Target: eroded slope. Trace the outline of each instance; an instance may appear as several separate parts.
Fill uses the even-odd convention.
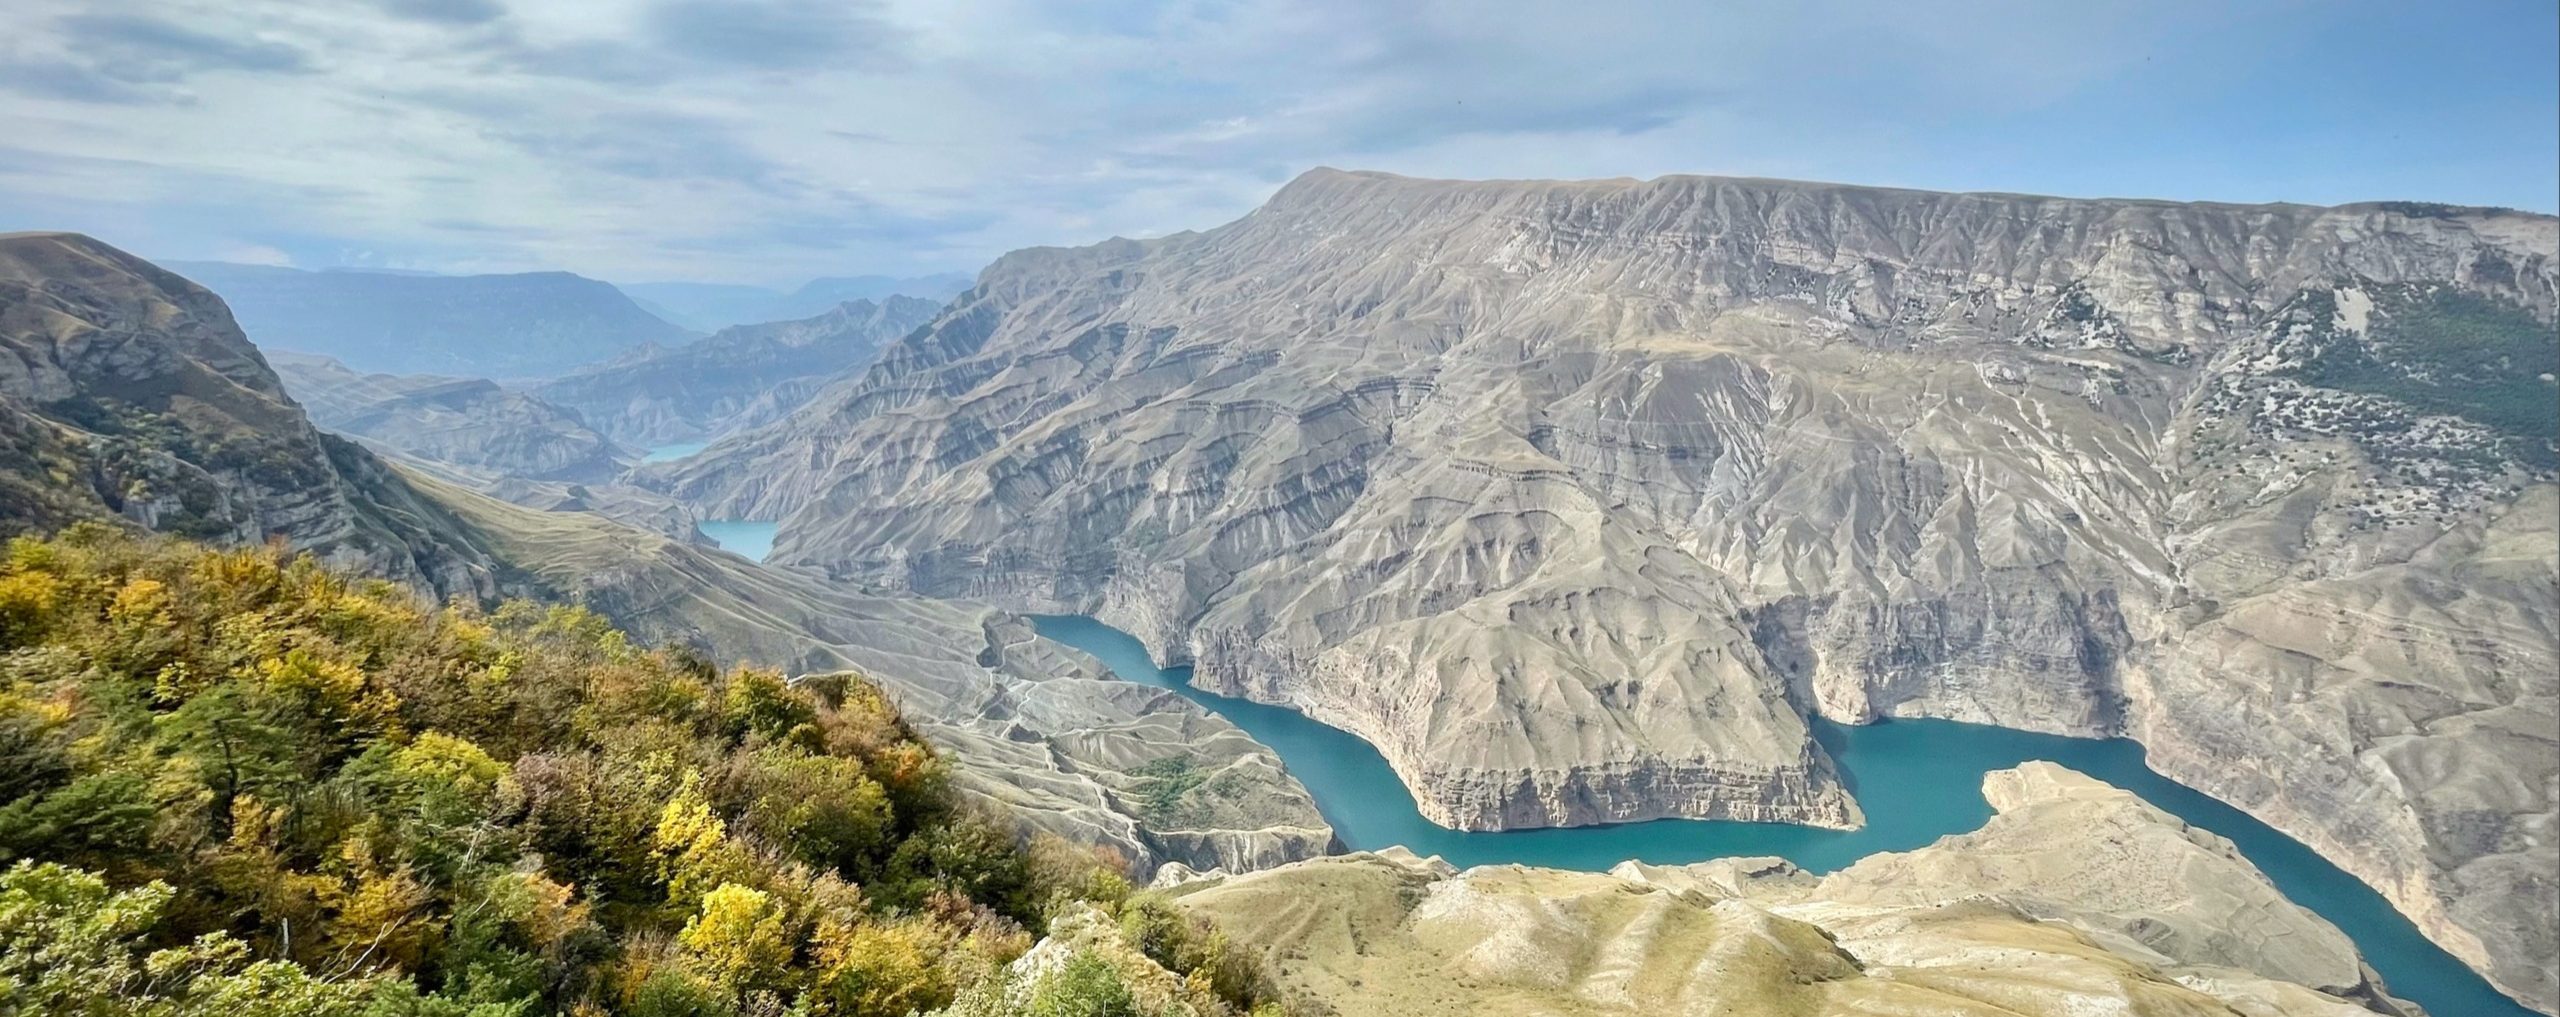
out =
[[[2547,216],[2414,205],[2238,206],[1942,194],[1747,180],[1462,183],[1316,171],[1243,220],[1205,233],[1008,255],[928,329],[891,349],[863,379],[650,481],[716,515],[784,519],[776,557],[929,593],[1096,615],[1196,668],[1203,686],[1292,706],[1374,741],[1437,821],[1482,829],[1679,815],[1847,823],[1856,816],[1799,716],[1927,715],[2142,739],[2163,772],[2245,807],[2380,887],[2439,941],[2547,1011],[2560,996],[2553,935],[2560,542],[2552,507],[2554,392],[2555,223]]]

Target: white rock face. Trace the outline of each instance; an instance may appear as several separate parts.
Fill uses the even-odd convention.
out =
[[[1204,233],[1010,254],[932,325],[782,422],[725,441],[723,454],[640,474],[712,516],[784,519],[776,558],[916,591],[1096,616],[1136,634],[1212,689],[1294,707],[1374,742],[1435,820],[1464,829],[1573,824],[1679,815],[1850,825],[1859,818],[1801,717],[1938,716],[2143,741],[2157,767],[2302,839],[2386,893],[2440,942],[2544,1010],[2560,1000],[2552,873],[2560,864],[2560,504],[2550,432],[2560,395],[2515,382],[2552,352],[2560,230],[2549,216],[2411,205],[2243,206],[1944,194],[1734,179],[1468,183],[1317,170],[1244,219]]]

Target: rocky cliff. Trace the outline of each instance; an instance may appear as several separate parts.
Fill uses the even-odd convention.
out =
[[[402,581],[445,595],[490,596],[498,592],[499,570],[471,532],[362,448],[316,431],[216,296],[184,279],[85,236],[62,233],[0,233],[0,530],[41,532],[86,519],[106,519],[234,545],[279,540],[346,568]]]
[[[2124,793],[2047,763],[1989,774],[1985,788],[2001,813],[1985,830],[1904,855],[1882,855],[1818,881],[1777,859],[1741,859],[1670,868],[1626,865],[1607,875],[1500,865],[1461,871],[1399,851],[1316,860],[1243,876],[1176,880],[1170,891],[1278,971],[1293,1003],[1311,1012],[1572,1015],[2141,1015],[2358,1017],[2416,1012],[2378,987],[2343,934],[2288,901],[2231,848]]]
[[[575,413],[484,379],[356,372],[332,358],[282,352],[269,358],[288,390],[319,426],[427,459],[526,479],[586,483],[613,479],[638,460],[640,453],[616,444],[588,427]]]
[[[892,295],[880,301],[854,300],[812,317],[727,328],[707,338],[674,348],[649,347],[535,387],[535,395],[574,409],[614,439],[644,446],[689,442],[768,423],[794,410],[830,382],[869,363],[878,351],[931,319],[941,305],[928,300]]]
[[[1241,221],[1202,233],[1008,255],[928,327],[790,417],[643,478],[716,516],[783,519],[777,558],[928,593],[1096,615],[1196,668],[1204,687],[1295,707],[1374,742],[1439,822],[1488,829],[1685,815],[1845,824],[1857,815],[1800,719],[1927,715],[2142,740],[2163,772],[2251,811],[2382,889],[2437,940],[2546,1012],[2554,1006],[2555,798],[2560,798],[2560,538],[2554,481],[2560,229],[2549,216],[2401,203],[2314,208],[1947,194],[1738,179],[1476,183],[1317,170]]]

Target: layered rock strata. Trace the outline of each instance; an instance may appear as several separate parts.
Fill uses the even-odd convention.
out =
[[[2546,1012],[2560,999],[2552,871],[2560,866],[2560,526],[2555,514],[2560,229],[2550,216],[2405,203],[2250,206],[1935,193],[1740,179],[1454,182],[1316,170],[1243,219],[1207,232],[1007,255],[928,327],[790,417],[642,479],[714,515],[784,520],[776,558],[920,592],[1094,615],[1138,635],[1213,690],[1291,706],[1375,742],[1435,821],[1476,830],[1687,815],[1844,824],[1857,816],[1800,717],[1942,716],[2039,730],[2138,737],[2162,772],[2249,810],[2380,888],[2437,940]]]

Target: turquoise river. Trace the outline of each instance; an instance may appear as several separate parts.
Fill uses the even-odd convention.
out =
[[[2120,739],[2078,739],[1945,721],[1900,719],[1861,727],[1815,722],[1814,735],[1839,764],[1869,823],[1855,832],[1777,824],[1668,820],[1592,827],[1495,832],[1456,832],[1428,823],[1379,753],[1363,740],[1290,710],[1192,689],[1187,668],[1157,669],[1138,639],[1081,615],[1035,617],[1040,634],[1087,651],[1124,678],[1169,688],[1231,721],[1273,750],[1309,790],[1344,846],[1356,851],[1398,845],[1463,866],[1505,863],[1597,871],[1628,859],[1672,865],[1729,856],[1778,855],[1816,873],[1838,869],[1872,853],[1910,850],[1981,826],[1992,814],[1979,789],[1983,773],[2030,760],[2051,760],[2134,792],[2152,804],[2233,841],[2288,897],[2323,916],[2351,937],[2394,995],[2418,1003],[2436,1017],[2532,1017],[2529,1011],[2492,988],[2480,976],[2426,939],[2376,892],[2291,839],[2236,809],[2150,771],[2138,743]]]

